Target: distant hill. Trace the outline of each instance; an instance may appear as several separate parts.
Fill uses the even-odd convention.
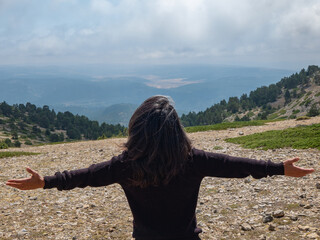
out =
[[[128,126],[129,121],[131,117],[138,105],[134,104],[126,103],[123,103],[119,104],[115,104],[105,108],[103,112],[94,116],[91,117],[102,123],[102,122],[106,122],[110,124],[119,124],[124,126]]]
[[[292,74],[291,76],[282,78],[278,83],[260,87],[253,91],[251,91],[249,95],[243,93],[240,98],[236,97],[231,97],[227,100],[222,100],[218,103],[206,109],[197,113],[191,112],[182,115],[181,119],[184,126],[207,125],[218,123],[225,121],[246,121],[256,119],[296,118],[303,115],[315,116],[320,114],[320,67],[312,65],[307,70],[303,69],[298,73]]]

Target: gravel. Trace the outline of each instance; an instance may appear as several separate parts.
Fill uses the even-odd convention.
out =
[[[89,141],[65,144],[30,147],[9,150],[14,150],[43,153],[39,155],[6,158],[0,159],[0,239],[131,239],[132,227],[132,216],[122,189],[119,185],[113,185],[106,187],[78,189],[60,192],[55,189],[48,190],[22,191],[8,187],[3,183],[10,178],[20,178],[29,176],[24,167],[29,166],[43,175],[51,175],[58,171],[69,170],[86,167],[93,163],[109,160],[113,156],[121,153],[121,147],[126,139],[119,138],[96,141]],[[206,178],[202,181],[197,209],[197,217],[199,226],[203,229],[202,239],[288,239],[292,240],[309,239],[319,239],[320,231],[320,194],[318,185],[320,177],[319,172],[299,179],[280,176],[275,176],[258,180],[249,177],[245,179]],[[271,123],[265,126],[249,127],[242,128],[237,131],[231,130],[200,132],[189,134],[194,147],[209,151],[224,153],[231,155],[279,162],[294,157],[300,157],[299,166],[319,168],[320,151],[313,149],[280,149],[272,150],[244,149],[234,144],[223,142],[225,138],[239,136],[239,131],[245,135],[275,129],[282,129],[302,124],[306,125],[320,122],[320,117],[302,121],[291,120]],[[270,216],[278,211],[283,211],[283,217],[263,220],[265,216]]]

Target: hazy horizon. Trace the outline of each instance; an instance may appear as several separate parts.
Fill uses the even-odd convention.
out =
[[[202,110],[223,99],[233,96],[239,96],[244,93],[248,93],[258,87],[278,82],[282,77],[286,77],[296,72],[290,70],[265,68],[220,66],[214,65],[181,65],[163,65],[133,66],[129,67],[121,66],[117,68],[104,66],[93,65],[89,68],[69,67],[30,67],[0,66],[0,82],[2,86],[0,90],[1,100],[11,103],[24,103],[28,101],[35,104],[70,107],[107,107],[114,104],[125,103],[139,104],[146,98],[156,94],[171,95],[177,102],[177,107],[183,111],[197,111]]]

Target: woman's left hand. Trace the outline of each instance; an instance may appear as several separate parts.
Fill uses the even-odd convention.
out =
[[[314,172],[315,170],[312,168],[308,169],[299,167],[293,165],[293,163],[297,162],[300,159],[298,158],[292,158],[294,159],[290,159],[283,162],[284,166],[284,173],[286,176],[297,177],[302,177],[308,174],[310,174]]]

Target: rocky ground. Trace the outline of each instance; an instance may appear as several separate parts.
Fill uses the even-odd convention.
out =
[[[50,190],[21,191],[8,187],[3,183],[8,179],[28,176],[24,167],[29,166],[44,175],[51,175],[57,171],[68,170],[85,167],[91,164],[110,159],[114,155],[121,153],[121,146],[126,140],[121,138],[96,141],[92,141],[24,148],[18,150],[42,153],[38,155],[8,158],[0,159],[0,239],[131,239],[132,223],[132,216],[121,187],[116,185],[106,187],[78,189],[61,192],[54,189]],[[203,230],[202,239],[291,239],[320,239],[320,173],[316,172],[309,176],[299,179],[278,176],[257,180],[250,177],[243,179],[230,179],[208,178],[204,179],[200,192],[197,210],[198,223]],[[320,117],[302,121],[291,120],[271,123],[265,126],[249,127],[219,131],[213,131],[190,134],[194,146],[201,149],[233,155],[273,161],[277,162],[294,157],[300,157],[299,166],[319,168],[320,151],[312,149],[301,150],[287,149],[270,150],[266,151],[241,148],[237,145],[224,142],[225,138],[265,131],[315,123],[320,123]]]

